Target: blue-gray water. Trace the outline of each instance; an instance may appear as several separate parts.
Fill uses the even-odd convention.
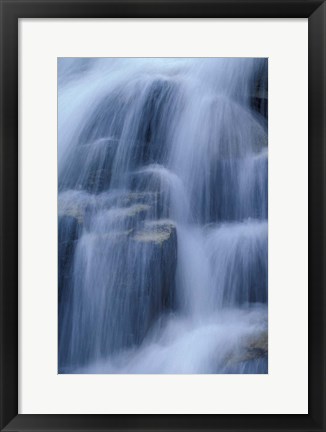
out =
[[[59,59],[58,78],[58,135],[59,339],[59,373],[267,373],[268,236],[267,231],[268,198],[267,105],[267,59],[152,59]]]

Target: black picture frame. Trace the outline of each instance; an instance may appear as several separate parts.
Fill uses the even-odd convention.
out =
[[[0,0],[1,24],[1,153],[0,157],[1,169],[0,232],[1,293],[0,316],[1,320],[0,431],[111,431],[116,430],[179,431],[183,430],[238,431],[325,431],[325,363],[325,238],[325,130],[326,6],[324,1],[316,0],[156,0],[44,0],[40,1],[26,0]],[[309,284],[309,356],[308,415],[98,415],[18,415],[18,270],[19,246],[18,213],[19,209],[18,192],[18,24],[19,18],[308,18],[309,40],[309,115],[308,119],[309,131],[308,167],[309,171],[308,189],[309,193],[309,244],[308,248]]]

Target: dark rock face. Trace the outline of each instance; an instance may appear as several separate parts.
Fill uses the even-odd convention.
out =
[[[241,221],[248,218],[263,219],[267,218],[267,183],[268,175],[267,142],[267,129],[265,123],[260,116],[235,101],[219,96],[209,100],[203,107],[209,112],[203,119],[209,128],[198,150],[198,158],[205,169],[205,174],[197,178],[194,183],[190,176],[188,180],[191,186],[190,198],[198,223]],[[207,153],[210,157],[206,158]]]
[[[66,313],[65,312],[73,302],[73,292],[72,288],[73,278],[73,268],[75,251],[81,230],[81,225],[76,217],[64,215],[58,217],[58,312],[59,328],[64,325],[67,329],[71,329],[72,323],[71,315]],[[60,349],[61,346],[67,342],[66,337],[62,337],[68,333],[59,332],[59,365],[66,363],[67,357],[66,351]]]
[[[241,305],[249,303],[267,303],[268,283],[268,266],[266,248],[265,242],[261,242],[250,249],[243,249],[239,248],[234,255],[233,261],[228,262],[225,271],[226,276],[225,285],[223,292],[223,304],[228,305]],[[238,263],[235,272],[235,263]]]
[[[207,250],[209,250],[209,260],[216,291],[216,302],[221,306],[233,307],[257,303],[267,303],[268,299],[268,238],[267,223],[254,221],[241,224],[225,224],[224,226],[216,228],[207,226],[207,237],[209,240],[207,244]]]
[[[97,107],[92,113],[89,119],[80,132],[75,144],[66,156],[66,160],[63,168],[59,176],[59,191],[71,189],[85,190],[91,193],[99,193],[108,189],[111,181],[112,171],[112,166],[119,142],[128,105],[117,91],[103,98],[99,103]]]
[[[153,81],[149,87],[139,112],[137,113],[143,120],[139,125],[137,133],[137,142],[141,144],[136,146],[136,150],[134,157],[137,165],[152,163],[160,163],[164,160],[166,148],[167,133],[171,121],[178,111],[176,102],[178,94],[178,89],[174,82],[162,79]]]
[[[69,190],[67,189],[84,190],[96,194],[107,190],[110,184],[112,172],[112,165],[117,146],[117,140],[113,139],[101,139],[88,144],[76,146],[71,154],[67,156],[66,168],[65,173],[60,174],[59,191]],[[79,169],[83,165],[83,170]]]
[[[221,373],[246,374],[254,373],[263,374],[268,373],[268,337],[267,330],[254,337],[249,338],[249,340],[245,340],[242,345],[240,344],[237,350],[231,353],[229,357],[226,360],[226,365]]]
[[[198,214],[201,214],[204,223],[240,221],[248,218],[255,219],[263,219],[267,218],[268,212],[268,162],[267,153],[245,160],[235,159],[215,161],[210,170],[209,184],[202,188],[202,193],[197,195]]]
[[[266,120],[268,120],[268,61],[269,60],[265,59],[261,62],[261,66],[258,70],[254,82],[254,87],[252,92],[251,103],[252,108],[258,113]]]
[[[129,240],[127,248],[127,267],[125,268],[126,278],[123,277],[122,283],[130,297],[126,299],[129,307],[130,320],[129,318],[131,341],[126,341],[126,345],[133,344],[139,344],[143,340],[149,329],[162,314],[167,313],[173,310],[175,306],[175,279],[177,259],[177,236],[175,226],[169,221],[159,221],[151,223],[147,223],[145,227],[133,233]],[[129,279],[128,275],[132,275],[131,280]],[[125,332],[121,332],[122,337]]]
[[[61,302],[63,291],[65,286],[69,286],[69,282],[71,281],[74,253],[76,245],[80,230],[79,222],[75,217],[71,216],[59,216],[58,223],[58,267],[59,289],[59,303]]]
[[[91,288],[93,292],[87,304],[84,297],[88,295],[89,284],[83,273],[74,275],[74,285],[78,293],[79,299],[77,304],[78,312],[75,316],[75,324],[78,328],[78,334],[75,334],[70,342],[72,346],[69,355],[65,360],[65,365],[74,364],[82,365],[93,359],[94,354],[104,356],[140,344],[150,329],[164,314],[172,312],[175,307],[175,279],[177,260],[177,237],[176,228],[172,222],[164,220],[148,222],[138,229],[98,233],[96,236],[92,235],[91,241],[85,237],[81,238],[76,258],[79,268],[83,268],[84,251],[88,252],[92,259],[88,264],[94,283]],[[104,325],[110,330],[97,335],[92,334],[92,329],[99,328]],[[75,301],[71,309],[73,314],[76,307]],[[97,314],[90,313],[95,309]],[[85,250],[83,243],[85,239]]]
[[[153,191],[144,189],[144,191],[127,192],[115,198],[112,202],[115,207],[122,208],[138,206],[142,206],[140,208],[146,209],[146,218],[152,220],[156,220],[167,215],[163,211],[163,204],[161,194],[160,192]]]
[[[149,330],[153,325],[163,314],[171,312],[175,306],[175,280],[177,256],[177,238],[175,226],[169,222],[155,222],[136,232],[132,236],[129,243],[127,253],[128,258],[126,272],[132,275],[132,284],[128,277],[124,278],[122,283],[127,291],[129,297],[126,300],[128,307],[129,318],[128,323],[130,327],[128,332],[121,332],[122,339],[126,333],[131,335],[131,339],[123,342],[126,346],[136,344],[140,344]]]
[[[166,142],[168,138],[167,131],[172,118],[178,114],[178,106],[177,102],[178,92],[175,84],[166,80],[155,80],[145,90],[139,87],[139,94],[135,95],[141,100],[136,107],[123,97],[119,91],[110,94],[102,99],[79,134],[78,143],[71,150],[67,157],[64,168],[59,176],[59,191],[74,189],[84,190],[97,194],[107,190],[111,184],[113,175],[112,171],[114,163],[116,171],[120,176],[127,166],[131,170],[150,163],[160,163],[166,159]],[[139,118],[145,119],[134,128],[134,138],[125,138],[122,133],[124,125],[128,122],[132,125]]]
[[[128,108],[128,100],[125,99],[119,89],[111,93],[110,93],[100,100],[95,109],[92,113],[81,131],[79,141],[80,145],[86,145],[98,140],[110,138],[118,140],[121,136],[126,115]]]
[[[153,275],[147,286],[147,291],[151,296],[153,301],[151,309],[154,311],[153,318],[156,319],[163,313],[175,309],[176,288],[175,284],[175,280],[177,261],[177,234],[175,225],[170,220],[158,220],[160,221],[147,222],[142,230],[138,231],[134,234],[133,239],[136,245],[149,251],[144,250],[145,255],[148,251],[151,256],[149,264],[149,274]]]
[[[267,120],[268,118],[268,97],[264,94],[262,94],[258,92],[256,95],[251,98],[251,103],[253,108]]]

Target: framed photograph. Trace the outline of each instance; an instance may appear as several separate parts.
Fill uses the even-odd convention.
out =
[[[1,1],[1,386],[0,425],[2,431],[133,430],[268,430],[325,431],[325,78],[325,1],[304,1],[158,2],[120,1]]]

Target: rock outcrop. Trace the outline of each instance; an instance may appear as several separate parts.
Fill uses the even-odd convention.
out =
[[[225,360],[225,366],[224,373],[268,373],[268,334],[267,329],[240,342],[238,347],[231,353],[228,356]]]
[[[73,261],[75,249],[80,231],[80,224],[78,218],[70,215],[63,216],[59,216],[58,223],[58,287],[59,305],[67,288],[69,288],[71,282]]]

